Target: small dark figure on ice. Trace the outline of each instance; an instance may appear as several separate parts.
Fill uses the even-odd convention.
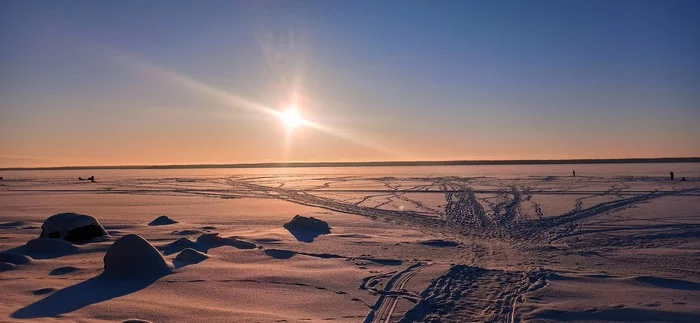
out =
[[[91,177],[84,179],[81,177],[79,177],[79,180],[88,180],[92,182],[96,181],[95,180],[94,176],[91,176]]]
[[[670,173],[670,179],[673,180],[674,180],[674,174],[672,170]]]
[[[572,172],[573,173],[573,177],[576,177],[576,173],[574,169]]]

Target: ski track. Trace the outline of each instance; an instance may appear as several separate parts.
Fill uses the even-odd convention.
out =
[[[393,275],[382,290],[373,290],[379,294],[381,294],[365,319],[365,323],[374,322],[390,322],[395,308],[398,301],[401,297],[406,297],[412,299],[418,298],[416,297],[418,296],[404,290],[406,283],[420,270],[428,265],[421,263],[417,263],[410,266],[404,270]]]
[[[492,270],[464,265],[456,265],[451,267],[447,273],[434,281],[427,289],[420,294],[420,300],[413,308],[406,312],[400,322],[511,322],[515,319],[514,310],[521,294],[528,290],[533,290],[532,285],[542,283],[538,276],[530,273],[515,271]]]

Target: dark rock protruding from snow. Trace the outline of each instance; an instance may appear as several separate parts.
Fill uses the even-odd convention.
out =
[[[208,255],[194,249],[190,248],[186,248],[177,255],[175,259],[180,261],[189,262],[200,262],[204,260],[209,258],[209,256]]]
[[[331,234],[331,229],[327,222],[311,217],[306,217],[297,215],[289,222],[285,223],[283,227],[289,231],[298,241],[305,242],[313,242],[315,238],[322,234]]]
[[[98,237],[107,236],[109,235],[102,226],[94,217],[87,215],[75,213],[60,213],[47,218],[42,225],[42,232],[39,238],[50,238],[66,240],[72,243],[81,243],[86,242]]]
[[[307,217],[296,215],[291,221],[284,224],[284,227],[289,230],[292,229],[307,231],[315,232],[323,234],[327,234],[331,233],[330,227],[327,222],[318,219],[313,217]]]
[[[151,222],[150,221],[149,226],[155,226],[168,225],[175,224],[179,223],[179,222],[172,219],[167,216],[163,215],[161,216],[160,216]]]
[[[120,277],[141,279],[156,278],[169,274],[171,270],[171,266],[154,246],[140,236],[133,234],[129,234],[117,240],[109,249],[104,257],[104,273],[108,275],[112,275]]]

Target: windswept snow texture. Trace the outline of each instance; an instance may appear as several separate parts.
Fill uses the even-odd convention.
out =
[[[425,322],[700,322],[700,164],[651,164],[647,165],[577,165],[259,169],[132,170],[94,171],[101,181],[85,187],[65,179],[79,176],[71,171],[7,173],[13,180],[0,187],[0,288],[4,294],[0,320],[54,318],[76,321],[123,321],[137,317],[142,320],[197,322],[204,316],[213,321],[244,321]],[[56,239],[37,239],[43,218],[66,209],[95,215],[113,237],[79,245]],[[310,224],[311,217],[324,221],[321,232],[289,224],[295,215],[304,215],[291,223]],[[181,222],[175,226],[145,225],[163,213]],[[669,180],[670,170],[687,181]],[[101,274],[104,254],[107,269]]]

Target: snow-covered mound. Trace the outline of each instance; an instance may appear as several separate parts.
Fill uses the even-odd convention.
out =
[[[203,233],[198,237],[196,241],[197,243],[208,244],[219,244],[222,238],[223,237],[219,237],[219,233]],[[183,239],[182,238],[176,241],[180,241]]]
[[[0,261],[0,272],[2,272],[15,269],[16,267],[16,265],[12,263],[4,262]]]
[[[168,225],[175,224],[179,223],[179,222],[172,219],[167,216],[163,215],[161,216],[160,216],[151,222],[150,221],[149,226],[155,226]]]
[[[196,245],[196,243],[188,238],[182,237],[171,243],[172,245],[179,246],[184,246],[191,247],[195,245]]]
[[[189,262],[199,262],[209,258],[209,256],[203,253],[191,248],[186,248],[177,255],[175,259],[177,260]]]
[[[296,215],[291,221],[284,224],[284,228],[290,230],[298,230],[302,231],[313,232],[321,234],[326,234],[331,233],[330,227],[327,222],[318,219],[313,217],[307,217]]]
[[[67,253],[73,251],[77,249],[77,247],[70,243],[70,242],[58,239],[44,238],[36,238],[38,239],[33,239],[27,242],[24,247],[24,251],[25,251],[31,254],[60,254]]]
[[[6,252],[8,251],[4,252],[0,252],[0,262],[10,263],[11,264],[18,265],[30,263],[32,260],[32,258],[28,256],[22,254],[11,252]]]
[[[75,213],[60,213],[47,218],[42,225],[42,229],[41,238],[47,238],[62,239],[74,243],[86,242],[98,237],[109,235],[99,222],[92,216]]]
[[[130,278],[153,278],[162,276],[170,273],[171,267],[158,250],[146,240],[139,236],[134,234],[129,234],[117,240],[109,249],[104,257],[104,270],[105,274]]]
[[[240,239],[236,237],[220,237],[218,233],[204,233],[197,238],[196,242],[199,247],[210,248],[208,247],[227,246],[231,246],[240,249],[253,249],[257,247],[257,245],[253,243],[246,241]]]

